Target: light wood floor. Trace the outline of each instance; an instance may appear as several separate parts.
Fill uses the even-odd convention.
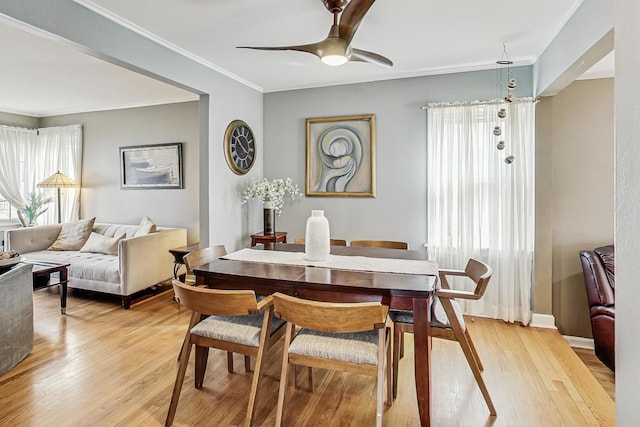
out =
[[[579,356],[581,360],[589,369],[593,376],[597,379],[600,384],[607,392],[611,398],[615,401],[615,373],[612,371],[598,359],[593,350],[577,348],[573,348],[574,352]]]
[[[190,314],[172,302],[172,291],[166,292],[135,305],[128,311],[121,309],[117,300],[103,301],[70,295],[66,317],[59,314],[59,299],[53,288],[34,292],[35,328],[35,346],[33,352],[15,368],[0,378],[0,426],[158,426],[164,423],[177,367],[177,355]],[[497,418],[491,418],[457,343],[434,340],[432,363],[433,383],[432,426],[611,426],[615,425],[613,401],[557,331],[529,328],[486,319],[468,319],[469,328],[485,366],[485,378],[498,412]],[[314,370],[315,392],[306,391],[305,370],[300,370],[298,378],[301,389],[288,389],[288,404],[285,408],[285,426],[370,426],[375,421],[375,378]],[[212,349],[203,390],[193,389],[193,359],[190,364],[180,400],[174,426],[241,426],[247,402],[251,376],[245,373],[241,357],[236,356],[236,374],[227,374],[225,355]],[[411,335],[407,335],[407,352],[400,365],[400,386],[398,398],[384,416],[386,426],[418,426],[412,366]],[[281,347],[277,346],[269,355],[258,397],[255,425],[274,425]]]

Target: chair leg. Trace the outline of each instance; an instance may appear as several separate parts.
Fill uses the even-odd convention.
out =
[[[181,358],[178,370],[170,403],[169,409],[165,423],[165,426],[167,427],[172,425],[174,419],[181,390],[184,380],[189,358],[191,350],[191,344],[189,344],[184,350],[181,354]]]
[[[386,336],[386,329],[383,328],[378,331],[379,336],[378,339],[378,358],[377,381],[377,391],[376,395],[377,399],[376,414],[376,427],[382,427],[382,423],[384,410],[384,388],[385,372],[384,370],[386,350],[385,345],[387,341]]]
[[[477,365],[466,337],[459,341],[460,344],[478,385],[489,409],[491,415],[496,416],[497,414],[487,388],[482,377],[482,373]]]
[[[479,359],[476,353],[469,335],[466,330],[463,331],[462,325],[452,306],[451,301],[447,298],[440,298],[442,306],[449,320],[456,339],[459,343],[471,369],[489,410],[491,415],[496,416],[497,414],[487,388],[484,382],[480,368],[478,363]]]
[[[478,367],[480,371],[484,371],[484,368],[478,354],[474,344],[468,332],[468,329],[465,329],[465,336]]]
[[[400,354],[399,358],[403,358],[404,356],[404,333],[401,333],[400,336]]]
[[[195,362],[195,368],[194,383],[196,389],[201,389],[202,387],[207,365],[209,350],[210,348],[196,345]]]
[[[312,367],[307,367],[307,391],[312,392],[313,392],[313,371]],[[301,386],[298,385],[297,377],[298,369],[298,365],[293,365],[294,388],[299,389]]]
[[[228,371],[229,373],[233,373],[234,369],[233,362],[233,353],[231,352],[227,352],[227,363]]]
[[[189,329],[185,335],[182,346],[177,359],[178,363],[182,362],[181,361],[182,355],[186,352],[186,348],[190,346],[190,332]]]
[[[251,365],[250,356],[246,355],[244,357],[245,371],[248,372],[252,372]]]
[[[251,427],[253,413],[255,409],[256,396],[260,378],[261,369],[264,362],[266,351],[266,349],[270,347],[269,335],[271,327],[271,311],[267,311],[264,315],[259,344],[255,367],[253,375],[247,411],[245,419],[245,427]],[[248,355],[245,355],[245,369],[249,372],[250,364],[250,359]]]
[[[178,362],[180,362],[181,358],[187,347],[191,345],[190,340],[190,330],[200,321],[201,317],[200,313],[192,312],[189,325],[186,332],[180,352],[178,356]]]
[[[287,382],[287,376],[289,365],[288,360],[289,346],[291,341],[293,325],[291,323],[287,323],[287,328],[285,337],[281,372],[277,407],[275,427],[282,427],[283,411]]]
[[[393,399],[397,398],[397,392],[399,361],[401,352],[402,342],[403,332],[401,332],[398,324],[393,324],[393,346],[392,369],[392,391]]]
[[[308,381],[308,390],[311,392],[313,392],[313,371],[311,367],[307,367]]]
[[[391,343],[392,335],[391,331],[387,331],[386,338],[386,356],[384,366],[384,370],[386,390],[385,402],[388,407],[391,407],[393,402],[393,393],[392,386],[393,388],[392,357],[391,351],[392,353]]]

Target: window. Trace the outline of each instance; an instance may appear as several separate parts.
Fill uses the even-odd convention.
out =
[[[2,162],[0,169],[0,222],[16,221],[17,211],[23,208],[30,192],[39,192],[52,196],[56,194],[54,189],[38,189],[37,184],[60,170],[73,180],[80,181],[82,152],[82,125],[74,125],[34,130],[0,125],[0,158]],[[63,222],[79,218],[79,189],[68,189],[61,208]],[[56,221],[56,210],[53,206],[38,219],[40,224],[52,223]],[[3,210],[7,202],[11,205]]]
[[[481,103],[429,106],[427,128],[427,156],[428,246],[431,257],[437,260],[441,267],[463,269],[469,257],[477,258],[489,264],[495,272],[483,300],[465,303],[465,312],[513,321],[520,321],[526,324],[530,321],[531,276],[534,236],[534,180],[535,104],[532,99],[510,104]],[[493,135],[493,129],[500,119],[503,139]],[[507,108],[507,118],[498,119],[497,113],[500,108]],[[496,146],[500,138],[506,142],[505,150],[498,150]],[[516,161],[508,165],[504,159],[512,154]]]

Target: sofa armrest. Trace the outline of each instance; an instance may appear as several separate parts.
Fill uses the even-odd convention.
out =
[[[119,262],[122,287],[121,291],[123,296],[127,296],[173,277],[173,265],[174,257],[169,253],[169,249],[187,245],[187,231],[183,228],[166,228],[147,235],[124,239],[119,242]]]
[[[12,250],[20,254],[44,250],[50,247],[52,243],[56,240],[62,228],[62,224],[47,225],[6,230],[5,235],[5,246],[6,250]]]

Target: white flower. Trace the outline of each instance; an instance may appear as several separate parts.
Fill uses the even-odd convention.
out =
[[[243,193],[243,204],[252,198],[258,198],[264,202],[269,201],[279,216],[281,214],[285,198],[288,195],[292,201],[302,195],[297,186],[291,178],[282,179],[278,178],[271,180],[266,178],[250,183]]]

